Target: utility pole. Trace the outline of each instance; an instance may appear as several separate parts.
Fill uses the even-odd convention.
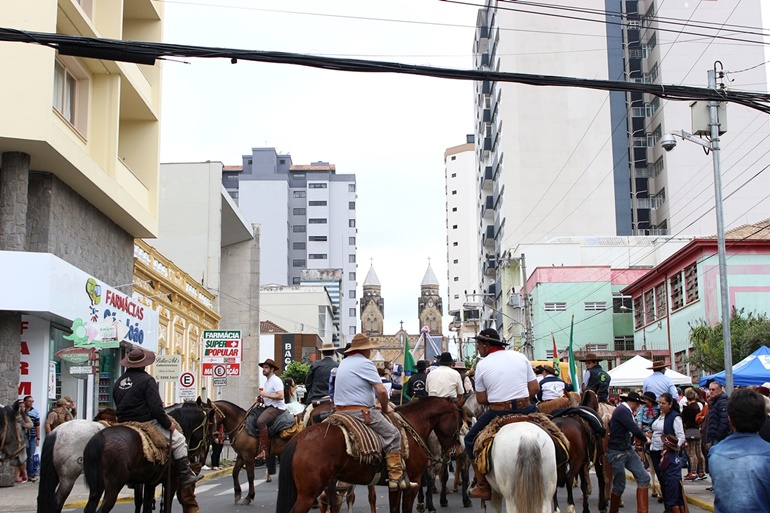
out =
[[[522,274],[522,295],[524,318],[525,333],[524,334],[524,342],[523,346],[525,354],[529,360],[534,360],[534,355],[533,338],[531,316],[531,306],[527,286],[527,275],[526,268],[525,255],[523,252],[520,257],[520,263]]]

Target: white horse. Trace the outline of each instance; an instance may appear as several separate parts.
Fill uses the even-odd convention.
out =
[[[553,499],[557,483],[557,469],[554,443],[549,435],[537,425],[527,422],[518,422],[503,426],[498,432],[493,441],[490,453],[491,459],[491,470],[486,474],[492,490],[491,504],[494,513],[501,513],[503,499],[505,499],[507,513],[545,513],[553,511]]]
[[[78,477],[83,471],[83,454],[86,445],[92,437],[106,427],[103,423],[80,419],[76,419],[61,424],[47,436],[43,445],[40,467],[41,471],[39,489],[37,501],[38,507],[37,512],[51,512],[60,513]]]

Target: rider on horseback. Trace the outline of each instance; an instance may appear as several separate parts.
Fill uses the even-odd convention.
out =
[[[583,380],[583,391],[592,390],[596,393],[600,402],[608,402],[611,377],[607,372],[602,369],[599,357],[594,353],[587,353],[584,357],[577,360],[586,363],[586,369]]]
[[[381,437],[386,458],[388,477],[388,486],[390,490],[406,490],[416,488],[418,484],[409,482],[403,472],[401,460],[401,436],[399,430],[383,416],[382,412],[391,412],[387,392],[377,372],[375,365],[370,359],[371,349],[379,347],[360,332],[353,338],[351,346],[346,352],[346,357],[339,365],[336,377],[334,401],[337,412],[349,415],[363,422]],[[375,398],[379,403],[382,410],[375,408]]]
[[[170,432],[172,452],[180,490],[196,482],[198,478],[191,472],[188,456],[188,449],[184,435],[176,429],[164,410],[159,391],[158,385],[154,378],[144,370],[147,365],[151,365],[155,359],[155,353],[138,349],[134,349],[119,363],[128,370],[118,378],[113,388],[113,396],[116,406],[116,414],[119,422],[137,421],[153,425],[168,439]]]
[[[267,378],[264,386],[260,388],[257,400],[261,398],[265,406],[264,412],[262,412],[257,420],[257,425],[259,432],[260,453],[257,455],[257,459],[265,459],[269,451],[269,425],[280,415],[286,410],[284,390],[284,385],[281,379],[274,373],[280,369],[273,359],[268,358],[259,365],[263,370],[263,375]]]
[[[489,410],[483,413],[465,436],[466,452],[472,460],[477,483],[469,492],[470,497],[491,500],[491,490],[484,474],[479,471],[473,452],[475,439],[480,432],[495,418],[513,413],[524,414],[535,413],[539,409],[530,401],[540,389],[531,365],[524,354],[513,351],[505,351],[506,342],[502,341],[496,330],[490,328],[482,330],[475,338],[479,355],[485,359],[478,362],[476,372],[476,397],[479,404],[489,404]]]

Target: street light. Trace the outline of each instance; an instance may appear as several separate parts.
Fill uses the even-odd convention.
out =
[[[702,146],[712,153],[715,194],[718,252],[718,265],[720,281],[721,305],[721,313],[723,333],[725,372],[725,385],[727,396],[733,391],[732,351],[730,325],[730,308],[727,278],[725,236],[720,161],[720,125],[718,113],[719,102],[715,101],[708,102],[709,110],[709,117],[710,139],[700,137],[684,131],[674,131],[661,137],[660,143],[664,150],[670,151],[676,147],[676,140],[674,136]],[[716,91],[717,87],[716,80],[716,63],[721,66],[721,62],[716,61],[714,69],[708,71],[708,88]],[[720,79],[724,72],[720,71]]]

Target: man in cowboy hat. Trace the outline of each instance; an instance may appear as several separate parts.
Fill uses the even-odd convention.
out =
[[[421,398],[428,397],[428,394],[426,386],[427,376],[427,362],[424,360],[420,360],[416,362],[416,370],[418,371],[410,376],[406,384],[406,394],[410,399],[417,397]]]
[[[284,397],[284,385],[282,380],[274,373],[280,369],[273,359],[268,358],[263,362],[259,364],[263,369],[262,373],[266,380],[264,384],[260,389],[256,402],[261,398],[266,408],[257,420],[257,426],[259,433],[260,452],[257,456],[257,459],[264,459],[268,453],[269,447],[269,434],[268,427],[286,408]]]
[[[578,360],[586,364],[586,370],[583,379],[583,393],[587,390],[593,390],[597,395],[599,402],[607,402],[609,397],[609,389],[611,378],[609,374],[603,370],[599,363],[600,359],[595,353],[588,353],[583,357]]]
[[[646,443],[651,436],[642,432],[634,418],[634,414],[642,402],[642,397],[635,391],[628,394],[620,394],[621,404],[614,410],[610,423],[610,434],[608,444],[607,457],[611,465],[613,478],[610,508],[609,513],[618,513],[621,499],[626,483],[626,468],[632,473],[637,483],[636,499],[637,505],[637,513],[648,513],[648,489],[650,478],[633,446],[632,440],[635,436],[641,443]]]
[[[540,367],[544,375],[543,379],[539,381],[540,389],[536,396],[538,401],[548,401],[564,397],[565,392],[572,392],[572,386],[556,376],[555,369],[549,365],[542,365]]]
[[[476,485],[468,491],[470,496],[487,500],[491,499],[491,490],[485,476],[479,470],[474,458],[473,450],[476,437],[493,419],[512,413],[528,414],[539,411],[531,400],[540,389],[530,362],[523,354],[515,351],[505,351],[506,342],[502,341],[496,330],[490,328],[482,330],[475,338],[478,353],[483,359],[477,363],[475,387],[478,404],[489,404],[489,410],[483,413],[465,436],[466,451],[472,461],[476,478]]]
[[[646,392],[650,391],[654,393],[656,398],[661,396],[664,393],[670,393],[676,402],[678,401],[679,394],[671,378],[665,375],[666,368],[667,366],[663,360],[656,360],[651,367],[647,368],[653,370],[653,373],[644,380],[642,391]]]
[[[391,412],[387,392],[374,364],[370,359],[372,349],[380,346],[370,341],[364,334],[358,333],[353,339],[350,347],[346,352],[346,357],[340,364],[337,370],[334,401],[337,412],[349,415],[363,422],[381,437],[385,452],[388,476],[388,486],[391,491],[415,489],[418,485],[409,481],[402,469],[401,455],[400,451],[401,437],[399,430],[385,418],[382,412]],[[381,409],[375,408],[375,399],[379,402]]]
[[[317,400],[329,395],[329,386],[332,369],[336,368],[339,364],[334,360],[335,348],[331,342],[325,342],[320,349],[323,358],[312,363],[308,372],[305,383],[307,391],[305,398],[305,404],[312,404],[312,400]]]
[[[145,371],[145,367],[152,364],[155,360],[155,353],[137,348],[130,351],[119,363],[127,369],[117,380],[113,388],[113,396],[116,406],[116,415],[119,422],[137,421],[154,425],[163,435],[167,439],[171,436],[171,448],[180,489],[196,483],[197,478],[190,468],[188,457],[188,450],[184,435],[177,430],[164,410],[157,382],[152,376]]]
[[[440,355],[438,368],[429,373],[426,380],[426,389],[429,396],[455,398],[464,394],[464,387],[459,373],[454,369],[455,361],[450,352],[445,352]]]

